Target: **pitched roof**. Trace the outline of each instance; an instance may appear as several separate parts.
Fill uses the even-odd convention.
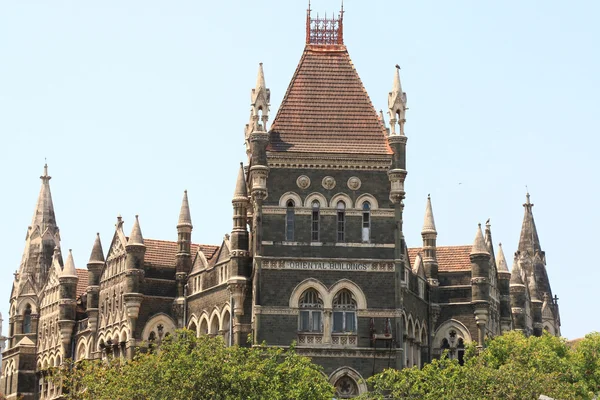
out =
[[[76,298],[78,298],[85,293],[88,285],[88,270],[86,269],[76,269],[78,280],[76,288]]]
[[[392,153],[386,139],[387,131],[378,116],[351,60],[345,46],[317,46],[308,44],[305,49],[276,116],[271,127],[269,151],[278,152],[369,154],[387,155]]]
[[[470,254],[473,246],[467,245],[465,246],[439,246],[436,248],[436,252],[438,264],[438,271],[443,272],[469,270],[471,269]],[[411,264],[413,263],[418,253],[422,252],[422,248],[409,248],[409,256]]]
[[[146,251],[144,259],[147,262],[153,265],[168,267],[176,267],[176,256],[178,248],[177,242],[152,239],[144,239],[144,243],[146,247]],[[204,253],[207,259],[211,259],[220,246],[195,244],[191,244],[191,252],[194,256],[199,249]]]

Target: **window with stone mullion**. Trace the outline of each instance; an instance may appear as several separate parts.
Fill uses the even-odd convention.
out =
[[[318,294],[314,289],[309,289],[303,294],[299,304],[300,311],[299,314],[299,331],[304,332],[322,332],[322,315],[323,303]]]
[[[351,293],[347,290],[341,290],[335,297],[333,303],[333,332],[337,333],[356,332],[357,329],[356,324],[356,302]]]

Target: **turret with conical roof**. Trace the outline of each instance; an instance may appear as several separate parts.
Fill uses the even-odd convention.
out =
[[[87,297],[87,303],[86,312],[88,316],[88,323],[92,331],[95,332],[96,330],[98,318],[100,282],[101,276],[105,261],[99,233],[97,233],[87,266],[88,272]]]
[[[176,257],[176,269],[177,291],[177,297],[184,297],[184,286],[192,267],[191,240],[192,231],[193,227],[191,217],[187,191],[185,189],[183,197],[177,226],[178,242],[178,251]]]
[[[485,339],[485,332],[489,314],[489,300],[490,284],[489,279],[490,255],[487,249],[481,228],[479,223],[475,238],[470,255],[471,267],[471,272],[472,302],[475,308],[474,312],[478,331],[478,340],[479,346],[483,346]]]
[[[513,329],[527,333],[527,288],[523,280],[524,274],[521,268],[518,251],[515,255],[511,272],[510,287],[510,295],[511,311],[513,323]]]
[[[69,253],[62,272],[59,276],[60,290],[59,317],[58,325],[60,330],[60,334],[64,358],[71,358],[71,342],[73,330],[76,319],[76,291],[78,278],[71,249],[69,249]]]
[[[541,247],[532,211],[534,204],[530,200],[530,195],[527,191],[526,197],[526,201],[523,205],[524,209],[524,215],[518,247],[519,252],[527,252],[532,256],[537,252],[541,251]]]
[[[510,281],[511,275],[509,271],[501,243],[498,244],[498,254],[496,260],[496,266],[498,274],[498,288],[500,296],[500,327],[502,333],[512,329],[512,323],[510,299]]]
[[[432,207],[431,198],[429,194],[427,199],[424,222],[421,234],[423,241],[423,260],[425,272],[428,279],[438,280],[438,266],[436,254],[437,243],[436,245],[437,238],[437,234]]]
[[[136,215],[131,234],[126,246],[126,259],[125,263],[126,275],[126,289],[124,295],[125,306],[129,324],[132,334],[135,332],[137,320],[139,315],[139,309],[144,296],[141,293],[141,285],[144,275],[144,257],[146,250],[139,222],[138,216]]]
[[[251,270],[249,246],[249,235],[247,229],[247,220],[248,200],[245,175],[243,164],[240,163],[234,192],[232,201],[233,209],[233,227],[230,238],[231,259],[230,266],[230,272],[228,282],[228,288],[232,296],[233,304],[232,306],[234,319],[233,344],[244,345],[244,337],[251,332],[243,327],[250,327],[251,304],[246,298],[249,294]]]

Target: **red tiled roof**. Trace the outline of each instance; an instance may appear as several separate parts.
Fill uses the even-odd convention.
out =
[[[292,152],[370,154],[386,155],[392,153],[386,138],[387,133],[353,65],[345,46],[324,47],[307,45],[285,95],[271,128],[269,151],[277,152],[288,151]]]
[[[467,245],[465,246],[438,246],[436,250],[438,265],[438,269],[440,272],[449,271],[471,270],[470,253],[473,246]],[[411,264],[413,263],[417,254],[422,253],[422,248],[409,248],[408,251]]]
[[[86,269],[76,269],[78,280],[76,288],[76,298],[79,298],[81,295],[85,293],[88,285],[88,270]]]
[[[144,261],[154,265],[168,267],[176,267],[176,256],[178,248],[177,242],[151,239],[144,239],[144,243],[146,247],[146,251]],[[196,254],[198,250],[201,250],[208,259],[212,258],[219,246],[195,244],[191,244],[191,249],[192,257]]]

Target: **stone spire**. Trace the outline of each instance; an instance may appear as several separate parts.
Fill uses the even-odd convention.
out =
[[[61,276],[64,277],[73,277],[77,278],[77,274],[71,249],[69,249],[69,253],[62,272]]]
[[[263,68],[263,62],[259,63],[259,67],[257,77],[256,83],[256,87],[255,89],[257,90],[261,88],[266,89],[266,85],[265,80]]]
[[[104,263],[105,259],[103,253],[100,237],[98,232],[92,249],[92,250],[89,261],[89,263],[99,262]]]
[[[399,72],[400,68],[397,64],[394,76],[392,90],[389,94],[388,99],[388,111],[390,118],[390,135],[396,135],[394,134],[404,135],[405,111],[406,111],[407,99],[406,93],[402,91]],[[399,124],[399,132],[396,132],[396,124]]]
[[[251,95],[252,123],[252,130],[257,131],[266,131],[269,112],[270,100],[270,90],[266,86],[263,68],[263,64],[259,62],[259,67],[255,89],[252,89]]]
[[[136,214],[135,219],[130,236],[128,241],[128,245],[144,245],[144,242],[142,234],[139,223],[138,214],[137,216]]]
[[[234,202],[238,198],[242,198],[245,202],[248,196],[247,187],[243,165],[243,163],[240,163],[240,167],[237,178],[234,194]]]
[[[509,272],[509,271],[501,243],[499,243],[498,248],[498,255],[496,261],[497,268],[498,272]]]
[[[475,238],[471,253],[470,252],[471,255],[476,254],[485,254],[489,255],[482,232],[481,228],[481,224],[478,224],[478,227]]]
[[[428,195],[425,214],[424,220],[424,224],[422,230],[422,234],[432,233],[437,234],[434,219],[430,195],[428,193]]]
[[[50,188],[49,182],[51,178],[48,174],[48,167],[45,163],[42,176],[39,177],[42,181],[42,184],[38,198],[31,225],[33,229],[39,228],[41,236],[45,233],[47,229],[56,229],[56,221],[52,198]]]
[[[533,204],[530,201],[530,195],[527,191],[526,198],[526,203],[523,204],[524,210],[524,215],[518,248],[519,251],[523,252],[527,251],[530,255],[534,255],[536,252],[541,251],[541,248],[537,231],[532,211]]]
[[[185,226],[192,228],[192,224],[189,204],[188,199],[187,190],[185,190],[180,211],[177,227],[178,228]]]

